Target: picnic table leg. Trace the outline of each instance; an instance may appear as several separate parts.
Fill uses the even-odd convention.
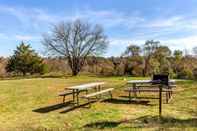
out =
[[[91,105],[90,98],[88,98],[88,103],[90,109],[91,107]]]
[[[140,94],[140,90],[138,86],[137,89],[139,94]]]
[[[166,92],[166,103],[168,103],[169,96],[169,92]]]
[[[65,94],[63,97],[63,103],[65,103]]]
[[[99,91],[98,90],[98,86],[95,86],[95,92]],[[97,101],[98,99],[98,97],[96,96]]]
[[[134,97],[137,98],[137,94],[136,83],[134,83],[133,86]]]
[[[79,90],[77,88],[76,92],[77,98],[77,105],[79,105]]]
[[[169,99],[173,98],[172,97],[172,88],[169,93]]]
[[[98,89],[98,91],[101,91],[101,86],[99,84]],[[101,95],[99,95],[99,98],[101,98]]]
[[[172,88],[171,91],[169,93],[169,98],[173,97],[172,96]]]
[[[112,99],[113,98],[111,90],[109,93],[110,95],[110,99]]]
[[[129,91],[129,102],[131,102],[131,88]]]
[[[101,85],[98,86],[99,91],[101,91]]]
[[[72,90],[73,94],[73,103],[75,103],[75,89]]]
[[[169,87],[170,91],[168,93],[168,99],[171,99],[172,93],[172,89],[173,88]]]

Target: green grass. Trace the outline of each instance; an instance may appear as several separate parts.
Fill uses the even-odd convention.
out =
[[[163,104],[163,117],[160,121],[158,118],[158,99],[152,99],[142,98],[129,104],[126,97],[120,97],[129,95],[124,93],[123,90],[127,80],[134,79],[148,79],[146,78],[122,77],[96,77],[80,76],[78,77],[56,78],[41,78],[31,79],[9,80],[0,80],[0,130],[4,131],[22,130],[26,131],[33,130],[31,131],[46,130],[122,130],[193,130],[197,130],[197,82],[193,81],[183,81],[179,82],[172,100],[171,100],[169,104]],[[73,108],[69,105],[64,105],[60,104],[62,100],[61,98],[57,97],[57,93],[63,90],[65,87],[95,81],[103,81],[107,82],[106,87],[112,87],[117,89],[113,93],[115,98],[111,101],[103,101],[93,103],[91,108],[87,108],[87,106],[82,106],[79,108]],[[139,96],[146,97],[158,97],[158,94],[150,94],[144,93]],[[82,105],[85,101],[81,101]]]

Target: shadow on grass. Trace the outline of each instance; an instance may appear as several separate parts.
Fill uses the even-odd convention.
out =
[[[160,99],[156,97],[152,97],[150,96],[151,97],[146,96],[138,96],[137,99]],[[128,98],[129,100],[129,96],[119,96],[123,98]],[[134,98],[133,96],[132,98]]]
[[[110,128],[114,128],[118,126],[120,123],[121,125],[121,121],[101,121],[99,122],[98,122],[87,124],[82,127],[87,128],[95,128],[99,129]]]
[[[110,128],[114,128],[120,125],[121,124],[127,124],[123,127],[128,128],[152,128],[154,127],[163,128],[167,129],[165,128],[197,128],[197,118],[184,119],[180,119],[171,117],[164,117],[160,119],[156,116],[143,116],[145,117],[141,117],[134,119],[125,120],[115,121],[100,121],[92,123],[87,124],[82,127],[84,128],[88,128],[101,129]]]
[[[89,108],[90,107],[86,105],[88,105],[96,102],[97,101],[92,101],[88,103],[86,103],[79,105],[75,105],[69,101],[69,102],[57,104],[44,107],[38,109],[32,110],[33,112],[42,113],[47,113],[53,111],[58,110],[63,108],[64,110],[59,113],[66,113],[72,111],[76,109],[83,108],[81,107],[85,108]]]
[[[71,105],[71,104],[70,100],[69,102],[63,103],[61,103],[53,105],[48,106],[33,110],[33,112],[43,113],[47,113],[53,111],[63,108],[64,108]]]
[[[163,127],[167,128],[176,127],[180,128],[193,127],[197,127],[197,118],[182,119],[171,117],[163,117],[160,119],[156,116],[143,116],[145,117],[140,117],[136,119],[130,120],[131,124],[133,120],[133,122],[134,126],[131,127],[138,127],[136,128],[143,127],[149,128],[156,127]]]
[[[76,109],[82,108],[91,108],[89,106],[87,107],[87,105],[97,102],[95,101],[90,101],[92,102],[82,104],[77,106],[72,106],[67,108],[63,111],[59,112],[62,113],[67,113]]]
[[[122,99],[118,99],[112,98],[114,99],[107,99],[100,102],[102,102],[116,104],[132,104],[143,105],[150,106],[154,106],[154,104],[149,104],[149,101],[145,100],[130,100],[132,101]]]

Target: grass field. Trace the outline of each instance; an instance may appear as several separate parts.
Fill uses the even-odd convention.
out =
[[[90,130],[88,131],[97,130],[170,130],[197,130],[197,82],[193,81],[185,81],[179,82],[172,100],[171,100],[169,104],[163,104],[163,116],[162,120],[158,120],[158,99],[153,99],[158,97],[158,94],[141,94],[142,98],[134,100],[130,103],[128,103],[127,93],[123,92],[124,85],[126,84],[126,80],[135,79],[143,79],[145,78],[123,77],[96,77],[78,76],[80,77],[56,78],[41,78],[31,79],[9,80],[0,80],[0,130],[4,131],[22,130],[26,131],[57,130]],[[87,108],[87,106],[82,106],[74,108],[69,104],[61,104],[62,99],[57,96],[58,92],[62,91],[66,86],[77,85],[83,83],[92,82],[95,81],[107,81],[106,87],[113,87],[117,89],[113,93],[115,98],[111,101],[109,100],[101,101],[93,103],[91,108]],[[81,101],[82,105],[85,101]]]

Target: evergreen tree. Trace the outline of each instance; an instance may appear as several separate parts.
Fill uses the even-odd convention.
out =
[[[26,45],[23,41],[17,48],[14,52],[14,55],[9,58],[8,63],[6,67],[7,72],[11,72],[13,73],[26,75],[27,73],[32,74],[38,73],[41,74],[45,73],[47,68],[45,64],[44,64],[42,59],[35,51],[31,49],[30,45]]]

